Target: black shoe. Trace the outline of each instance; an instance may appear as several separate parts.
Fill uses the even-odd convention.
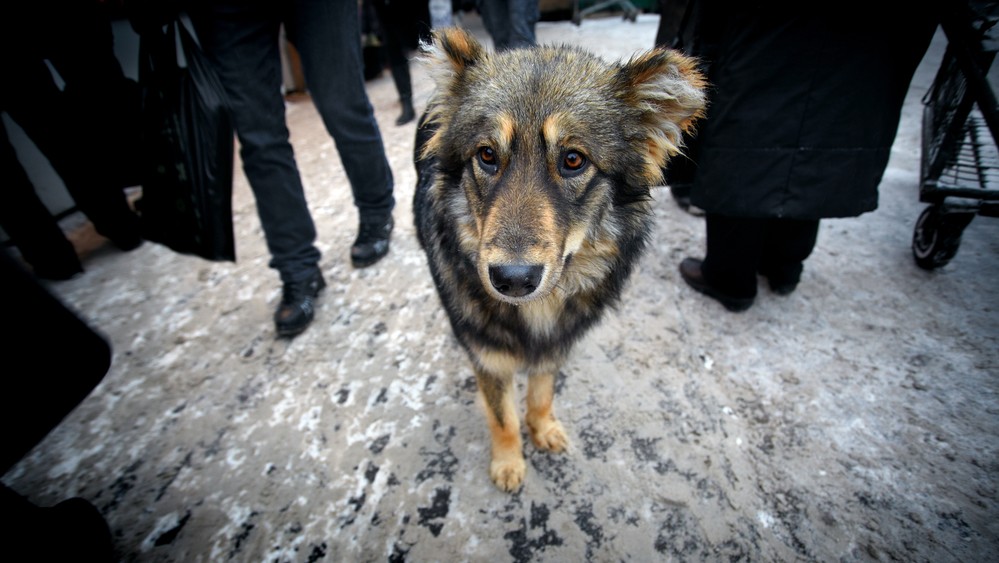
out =
[[[787,296],[794,292],[798,284],[798,281],[791,281],[783,282],[768,278],[769,286],[772,292],[781,296]]]
[[[785,272],[781,273],[770,271],[761,271],[760,274],[768,280],[768,284],[772,292],[781,296],[787,296],[794,292],[800,280],[802,268],[800,264],[796,267],[784,268]]]
[[[283,289],[283,296],[282,301],[275,313],[274,319],[278,336],[283,337],[293,337],[304,331],[313,320],[315,312],[315,302],[319,293],[326,285],[321,273],[317,271],[313,276],[302,281],[285,283]]]
[[[402,102],[402,113],[396,121],[396,125],[399,126],[404,125],[414,120],[416,116],[414,107],[411,100],[403,99]]]
[[[359,268],[369,266],[377,262],[387,254],[389,249],[389,241],[394,224],[392,217],[388,215],[387,219],[367,220],[362,218],[359,229],[359,233],[351,249],[351,258],[353,266]]]
[[[137,234],[130,234],[128,235],[117,236],[109,239],[115,247],[124,252],[128,252],[137,248],[143,244],[143,240],[141,236]]]
[[[138,217],[129,211],[128,214],[111,223],[106,220],[99,227],[94,223],[95,230],[101,235],[110,240],[113,245],[120,250],[126,252],[133,250],[142,245],[143,241],[141,234],[141,228]]]
[[[732,312],[741,312],[750,308],[754,301],[755,297],[742,298],[729,295],[713,287],[704,279],[701,260],[690,258],[686,258],[680,263],[679,270],[684,281],[692,288],[718,301],[728,310]]]

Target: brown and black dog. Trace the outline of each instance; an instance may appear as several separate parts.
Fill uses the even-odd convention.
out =
[[[553,411],[554,379],[574,344],[617,299],[650,234],[653,223],[650,188],[661,183],[661,169],[680,149],[682,134],[690,131],[705,109],[704,81],[693,60],[672,50],[655,49],[622,63],[609,63],[581,49],[562,46],[488,52],[467,32],[454,28],[437,32],[427,54],[438,86],[418,127],[415,159],[419,179],[413,205],[418,236],[427,255],[431,273],[454,332],[472,360],[492,439],[491,477],[498,487],[511,492],[521,486],[526,470],[513,382],[516,371],[525,370],[528,378],[526,423],[536,447],[561,452],[568,444],[566,433]]]

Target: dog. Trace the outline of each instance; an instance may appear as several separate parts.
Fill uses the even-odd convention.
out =
[[[574,343],[616,302],[654,226],[650,188],[660,184],[666,160],[682,151],[682,134],[692,133],[706,106],[705,81],[694,59],[668,49],[654,49],[621,63],[609,63],[579,47],[545,46],[491,53],[460,27],[437,30],[423,55],[437,86],[418,124],[414,159],[419,178],[413,203],[415,227],[435,285],[454,333],[471,359],[491,438],[490,476],[498,488],[512,493],[520,488],[526,473],[513,379],[520,369],[528,374],[525,421],[536,448],[564,452],[570,442],[553,409],[556,376]]]

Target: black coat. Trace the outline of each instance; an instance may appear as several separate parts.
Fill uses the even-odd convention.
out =
[[[909,82],[937,27],[933,16],[890,12],[882,6],[860,13],[836,3],[778,9],[771,4],[727,3],[721,8],[701,1],[698,47],[712,86],[709,109],[689,152],[696,163],[691,202],[710,213],[743,217],[811,219],[854,216],[877,208],[877,189],[888,160]]]

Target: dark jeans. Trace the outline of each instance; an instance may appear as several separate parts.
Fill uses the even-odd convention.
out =
[[[751,297],[756,295],[757,273],[767,276],[773,284],[796,283],[800,277],[804,262],[811,253],[816,243],[820,220],[808,220],[752,218],[733,217],[708,213],[706,217],[707,252],[702,267],[705,280],[713,286],[735,297]]]
[[[205,50],[215,63],[226,88],[239,141],[244,170],[256,198],[258,211],[272,258],[269,266],[278,270],[284,283],[303,280],[315,272],[321,254],[315,246],[316,233],[289,138],[285,117],[279,39],[280,26],[283,22],[287,37],[300,54],[308,90],[325,125],[334,140],[351,185],[354,201],[363,220],[387,218],[394,208],[393,179],[378,126],[364,86],[358,7],[353,0],[257,0],[249,2],[214,0],[194,14]]]
[[[478,0],[476,4],[484,24],[492,39],[496,51],[514,48],[536,45],[535,25],[539,18],[539,5],[538,0]]]

